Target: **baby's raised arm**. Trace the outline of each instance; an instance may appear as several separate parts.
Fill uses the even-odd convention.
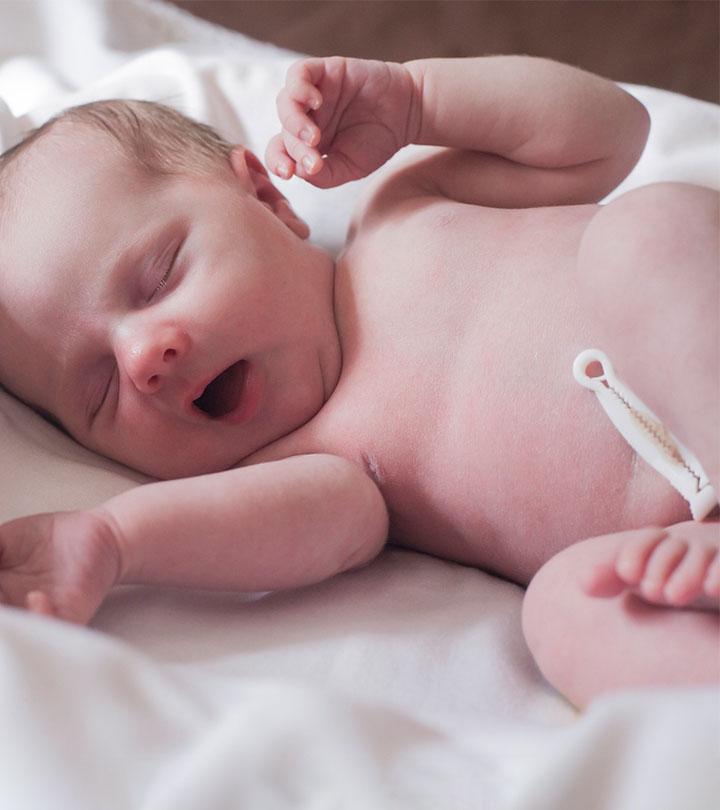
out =
[[[383,547],[387,532],[387,512],[381,495],[372,480],[347,460],[317,453],[191,478],[154,483],[134,488],[87,512],[70,512],[31,516],[0,526],[0,594],[6,603],[80,622],[88,622],[114,583],[157,584],[253,592],[289,588],[316,582],[368,561]]]
[[[284,131],[269,144],[267,158],[270,168],[282,175],[281,167],[290,161],[290,168],[315,185],[326,187],[364,176],[388,159],[397,149],[410,143],[448,147],[409,169],[426,189],[460,201],[498,207],[520,207],[597,202],[618,185],[635,164],[643,150],[649,129],[649,117],[641,103],[613,82],[578,69],[545,59],[525,56],[495,56],[464,59],[423,59],[400,64],[335,57],[303,60],[292,67],[277,106]]]

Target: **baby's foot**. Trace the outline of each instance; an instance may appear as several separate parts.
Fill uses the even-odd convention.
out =
[[[620,543],[616,544],[609,560],[595,565],[583,582],[584,591],[593,596],[613,596],[628,590],[635,592],[647,602],[669,606],[718,609],[720,597],[720,555],[719,551],[720,527],[717,523],[699,523],[688,521],[664,529],[652,528],[626,532]]]

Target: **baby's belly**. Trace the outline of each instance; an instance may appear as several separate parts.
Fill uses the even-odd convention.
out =
[[[582,206],[534,211],[491,211],[444,204],[412,220],[380,234],[382,240],[355,245],[346,256],[338,285],[344,368],[336,393],[304,434],[312,438],[299,449],[339,453],[363,464],[381,488],[389,507],[392,537],[399,544],[489,570],[519,582],[526,582],[543,563],[561,549],[584,538],[650,524],[666,524],[687,518],[685,502],[631,450],[606,416],[592,392],[575,382],[571,368],[576,354],[590,347],[601,348],[593,312],[582,303],[577,276],[577,246],[597,207]]]
[[[690,517],[685,502],[668,483],[635,454],[605,414],[593,393],[574,381],[572,364],[579,351],[598,345],[593,313],[586,311],[576,288],[573,256],[539,273],[517,274],[486,297],[473,329],[466,332],[466,341],[448,366],[442,390],[445,400],[432,411],[441,416],[417,431],[413,453],[403,453],[405,471],[396,470],[395,480],[413,483],[403,491],[390,492],[395,538],[402,544],[478,566],[520,582],[527,582],[536,570],[555,553],[580,539],[653,524],[664,525]]]
[[[544,562],[566,547],[582,539],[650,525],[667,525],[691,518],[686,502],[664,479],[634,453],[603,412],[592,393],[577,385],[577,391],[562,383],[556,386],[557,400],[552,403],[542,397],[530,408],[521,395],[505,401],[493,411],[488,396],[461,410],[435,436],[431,446],[405,466],[391,463],[387,471],[373,458],[374,469],[389,473],[383,482],[390,507],[393,540],[401,545],[482,568],[525,585]],[[393,481],[404,483],[394,488]]]
[[[640,458],[617,432],[589,390],[561,383],[555,386],[556,401],[541,397],[530,406],[521,396],[505,401],[491,418],[473,408],[446,427],[431,460],[423,466],[423,476],[417,488],[423,502],[415,513],[412,503],[404,503],[396,533],[400,543],[477,566],[525,584],[540,566],[556,553],[581,539],[649,525],[666,525],[690,518],[687,504],[665,480]]]

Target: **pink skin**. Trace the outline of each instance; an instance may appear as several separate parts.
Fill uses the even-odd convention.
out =
[[[17,318],[0,324],[0,372],[22,399],[53,413],[86,446],[159,478],[185,477],[225,469],[303,423],[321,408],[335,386],[340,370],[340,352],[332,305],[333,262],[323,251],[305,241],[310,231],[270,182],[256,156],[237,146],[227,167],[214,177],[181,176],[150,184],[96,132],[72,132],[68,139],[61,126],[29,151],[23,169],[24,192],[33,200],[20,221],[4,220],[15,236],[0,245],[3,303]],[[338,185],[374,171],[407,141],[406,125],[415,87],[403,67],[377,62],[330,60],[326,74],[323,59],[292,67],[287,77],[293,86],[277,102],[282,119],[296,112],[295,133],[270,143],[282,151],[269,163],[281,177],[297,174],[319,186]],[[23,517],[0,527],[0,600],[32,611],[82,623],[88,622],[119,575],[120,564],[107,526],[95,513],[60,513]],[[248,360],[259,409],[250,418],[213,420],[197,413],[192,404],[210,380],[239,359]],[[117,268],[117,259],[139,239],[147,243],[147,256],[139,252],[127,268]],[[102,401],[98,415],[88,429],[84,414]],[[308,109],[319,110],[314,121],[301,110],[305,93]],[[118,283],[108,289],[100,283],[108,272]],[[2,275],[2,268],[24,267],[25,272]],[[314,76],[321,85],[325,97],[309,81]],[[368,156],[367,141],[381,144]],[[33,363],[16,363],[17,357],[32,357]],[[182,245],[165,280],[177,245]],[[318,148],[331,152],[323,161]]]
[[[717,684],[720,673],[718,650],[718,611],[720,594],[719,525],[708,518],[702,522],[683,521],[666,527],[639,528],[592,538],[573,544],[552,557],[530,581],[523,607],[523,626],[528,645],[545,677],[579,707],[609,689]],[[593,221],[595,240],[585,242],[584,265],[600,271],[585,277],[588,298],[599,316],[604,332],[601,343],[611,356],[621,357],[633,388],[671,430],[696,451],[714,489],[719,492],[717,432],[717,215],[718,195],[701,187],[656,185],[646,193],[635,189],[619,199],[619,205],[609,206]]]
[[[339,375],[340,351],[332,311],[333,262],[324,252],[305,241],[310,231],[270,182],[259,160],[238,146],[226,168],[213,177],[182,176],[153,183],[139,176],[127,160],[107,148],[107,140],[94,132],[75,132],[67,139],[61,130],[38,143],[27,156],[18,206],[5,214],[4,223],[14,235],[0,244],[0,272],[5,310],[15,317],[0,319],[0,366],[4,380],[21,398],[54,413],[81,443],[151,475],[166,478],[199,474],[228,468],[253,451],[302,424],[324,404]],[[0,526],[0,602],[84,624],[92,617],[119,574],[118,550],[108,524],[89,512],[26,516]],[[212,419],[192,405],[209,381],[238,359],[248,360],[257,403],[249,419]],[[117,259],[140,242],[147,250],[135,253],[125,267]],[[103,402],[89,429],[85,412]],[[33,206],[21,206],[25,192],[33,198]]]
[[[302,242],[305,232],[246,152],[237,151],[224,185],[190,184],[183,177],[149,193],[141,184],[128,184],[128,167],[91,148],[78,155],[68,144],[53,143],[46,163],[29,174],[33,198],[47,201],[30,212],[33,226],[0,256],[0,277],[4,266],[63,267],[61,279],[21,274],[9,291],[11,309],[33,340],[23,330],[0,335],[0,346],[10,346],[12,357],[31,356],[36,364],[14,368],[16,386],[26,397],[55,411],[86,445],[158,475],[188,474],[188,459],[202,459],[195,472],[220,469],[301,423],[320,408],[340,373],[337,337],[332,320],[315,316],[329,312],[327,293],[332,271],[326,256]],[[554,622],[558,647],[551,637],[549,661],[555,662],[572,634],[580,650],[568,670],[583,672],[578,703],[611,684],[614,671],[638,676],[620,685],[642,684],[668,664],[663,646],[669,636],[683,666],[697,658],[699,682],[707,682],[705,638],[715,644],[716,620],[707,632],[708,614],[656,609],[646,602],[682,606],[718,596],[717,526],[679,524],[666,530],[650,529],[581,542],[561,552],[559,564],[548,570],[550,588],[534,587],[540,598],[525,612],[543,632]],[[283,131],[267,146],[267,165],[283,178],[295,173],[317,187],[329,187],[369,174],[418,133],[419,121],[413,84],[401,66],[337,59],[306,61],[290,68],[287,87],[277,101]],[[117,559],[104,552],[104,534],[94,525],[78,526],[72,513],[67,518],[35,516],[0,527],[0,549],[5,570],[0,585],[10,603],[85,622],[117,574]],[[182,214],[180,221],[192,220],[198,237],[179,287],[172,277],[154,305],[133,310],[119,299],[103,299],[88,270],[111,264],[110,258],[161,211]],[[235,426],[204,419],[195,423],[187,405],[207,378],[242,357],[263,371],[264,400],[258,418]],[[73,364],[79,349],[74,339],[101,350],[98,362],[112,361],[119,391],[117,411],[89,435],[83,433],[69,393],[59,386],[52,364]],[[642,594],[644,607],[663,623],[656,638],[612,608],[613,601],[601,598],[625,592]],[[541,611],[583,578],[584,591],[564,614],[546,619]],[[38,256],[32,236],[58,217],[61,225],[46,236],[52,249]],[[441,174],[455,199],[467,172]],[[70,524],[84,539],[76,548],[63,541]],[[599,688],[586,682],[587,672],[605,677]],[[79,330],[69,330],[66,317],[72,308]],[[585,656],[595,648],[600,660],[588,666]],[[527,188],[537,188],[537,182],[520,183],[523,205]],[[571,633],[570,623],[584,614],[588,619]],[[680,668],[677,683],[689,683],[686,669]],[[628,660],[623,650],[638,649],[638,658]],[[58,335],[70,335],[66,345],[58,345]],[[52,535],[48,541],[41,525],[44,520]],[[88,564],[78,565],[78,549]],[[87,302],[87,316],[77,302]],[[663,653],[656,665],[652,652]]]
[[[716,608],[720,595],[720,551],[718,545],[720,535],[718,523],[685,522],[664,528],[651,527],[628,533],[611,560],[598,562],[591,566],[582,579],[582,587],[588,595],[603,598],[614,597],[626,591],[634,592],[650,603],[679,607],[691,606]]]
[[[57,617],[80,624],[87,623],[97,610],[110,588],[117,582],[120,563],[116,544],[106,525],[94,515],[84,512],[63,512],[16,519],[0,527],[0,602],[25,608],[37,614]]]
[[[23,193],[33,200],[17,222],[8,214],[3,221],[14,238],[0,243],[0,280],[3,284],[3,304],[15,320],[0,320],[0,373],[19,397],[54,414],[82,444],[159,478],[185,477],[226,469],[307,421],[322,407],[339,379],[341,355],[333,314],[333,262],[322,250],[305,241],[310,232],[271,183],[253,153],[237,146],[227,167],[211,178],[183,175],[158,182],[147,181],[97,133],[73,131],[66,139],[63,127],[58,127],[23,159]],[[280,150],[270,164],[281,177],[296,173],[319,186],[337,185],[372,172],[407,142],[406,127],[414,89],[408,73],[399,65],[338,59],[297,64],[288,73],[290,85],[277,102],[282,119],[295,112],[294,136],[286,128],[282,144],[275,138],[267,151]],[[118,575],[117,554],[108,553],[108,527],[91,514],[59,513],[21,518],[0,527],[0,599],[35,612],[80,622],[88,622]],[[240,358],[251,364],[250,386],[259,400],[257,412],[245,419],[209,419],[192,405],[209,381]],[[148,246],[123,269],[117,259],[140,240]],[[84,415],[103,402],[89,429]],[[368,138],[380,146],[367,155]],[[107,274],[117,283],[107,288],[102,283]],[[301,158],[311,159],[310,170],[303,170]],[[314,121],[304,113],[310,108],[318,111]],[[165,281],[177,244],[181,247]],[[3,273],[3,268],[19,268],[23,273]],[[19,357],[32,357],[32,363],[17,363]],[[331,152],[323,161],[318,148]]]
[[[0,319],[0,374],[18,396],[53,413],[82,444],[161,479],[223,470],[305,422],[321,408],[333,389],[340,370],[340,350],[332,309],[334,263],[324,251],[306,241],[309,231],[274,187],[255,155],[239,147],[213,177],[184,174],[159,180],[141,177],[127,158],[108,148],[107,138],[93,131],[75,131],[68,138],[62,128],[37,143],[24,160],[19,204],[2,221],[14,235],[0,244],[0,279],[4,308],[15,317]],[[249,419],[212,419],[192,404],[209,381],[241,358],[250,364],[249,384],[259,401]],[[100,410],[89,427],[86,418],[98,405]],[[21,205],[25,194],[34,201],[31,207]]]
[[[277,98],[277,110],[283,131],[271,139],[266,150],[266,162],[271,171],[286,179],[295,174],[319,188],[329,188],[370,175],[402,147],[413,141],[419,122],[418,92],[411,75],[401,64],[331,57],[300,60],[289,68],[285,86]]]
[[[294,173],[319,186],[339,184],[338,173],[351,172],[358,162],[354,149],[362,142],[361,133],[354,128],[358,125],[369,127],[372,120],[387,120],[387,114],[373,108],[386,96],[368,92],[369,109],[362,108],[362,100],[353,112],[357,117],[342,115],[344,97],[355,100],[369,80],[386,83],[402,99],[408,99],[404,105],[392,100],[398,110],[407,113],[412,107],[412,95],[404,96],[405,86],[400,75],[393,75],[392,67],[382,63],[324,59],[307,59],[294,64],[288,71],[286,85],[278,96],[277,107],[283,130],[271,140],[266,151],[266,163],[281,177],[288,178]],[[603,598],[616,596],[626,590],[636,592],[649,602],[680,607],[698,604],[715,604],[720,596],[720,559],[717,533],[713,527],[689,522],[664,529],[654,527],[630,533],[614,559],[593,564],[581,579],[586,595]],[[395,139],[411,139],[397,126]]]

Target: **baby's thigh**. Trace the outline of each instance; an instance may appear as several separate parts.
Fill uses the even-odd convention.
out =
[[[659,183],[631,190],[600,209],[588,225],[579,249],[578,266],[582,287],[596,307],[616,322],[624,312],[623,332],[635,337],[644,329],[652,329],[653,338],[660,332],[665,335],[668,345],[674,346],[682,333],[717,330],[717,294],[719,287],[720,195],[716,191],[696,185],[676,183]],[[663,329],[655,329],[657,320],[662,323]]]
[[[715,457],[718,427],[718,378],[720,366],[720,339],[718,309],[720,289],[719,248],[719,193],[693,184],[660,183],[629,191],[601,209],[591,221],[583,237],[578,256],[580,288],[587,311],[593,315],[604,349],[613,362],[616,372],[693,451]]]
[[[615,251],[613,246],[605,243],[601,229],[609,228],[609,236],[623,241],[618,243],[619,249],[631,249],[638,261],[642,262],[643,254],[648,250],[659,261],[689,256],[696,261],[703,261],[703,246],[712,241],[717,251],[717,244],[718,192],[713,189],[695,184],[672,182],[658,182],[630,190],[601,206],[589,224],[585,237],[593,242],[597,235],[601,237],[600,244],[593,244],[594,248],[604,250],[610,259]],[[665,256],[667,250],[679,252],[673,256]],[[640,247],[641,254],[634,253]]]

